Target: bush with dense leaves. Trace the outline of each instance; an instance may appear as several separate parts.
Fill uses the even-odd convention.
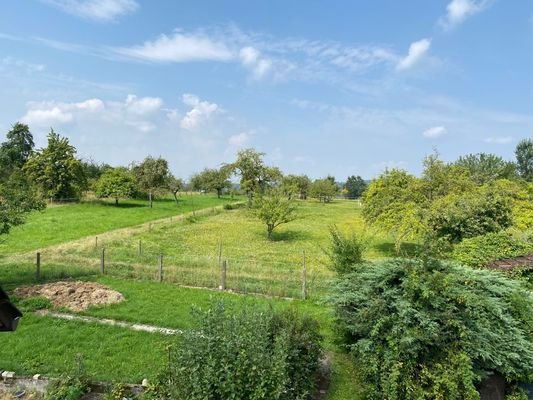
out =
[[[474,267],[483,267],[493,261],[525,255],[533,252],[533,233],[526,233],[514,234],[510,231],[500,231],[502,232],[492,233],[464,240],[455,246],[451,257],[455,260],[467,265]]]
[[[452,263],[398,259],[371,264],[363,264],[353,273],[341,276],[338,282],[333,300],[346,345],[351,352],[362,380],[367,383],[366,398],[395,400],[404,399],[480,399],[475,386],[488,374],[499,371],[508,381],[533,379],[533,299],[531,293],[517,282],[508,279],[498,272],[472,269]]]
[[[325,251],[330,260],[330,264],[332,269],[339,274],[343,274],[351,272],[355,269],[357,265],[363,262],[363,256],[366,246],[365,242],[353,233],[350,235],[345,235],[339,231],[337,227],[334,225],[330,227],[330,247]]]
[[[271,309],[260,308],[256,306],[240,306],[238,310],[234,305],[218,301],[205,311],[195,311],[201,327],[199,331],[185,333],[176,346],[171,349],[168,369],[162,381],[161,392],[165,398],[196,400],[240,399],[245,400],[300,400],[307,399],[313,389],[321,355],[319,328],[317,322],[309,318],[298,316],[295,311],[275,312]]]

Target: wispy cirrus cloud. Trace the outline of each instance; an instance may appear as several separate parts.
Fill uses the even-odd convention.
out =
[[[465,21],[468,18],[483,11],[492,5],[495,0],[451,0],[446,7],[446,15],[442,17],[439,21],[440,26],[446,30],[451,29]]]
[[[492,144],[507,144],[512,142],[513,141],[513,137],[509,136],[500,136],[498,137],[489,137],[485,139],[484,138],[484,142]]]
[[[197,33],[183,33],[178,31],[171,35],[162,34],[157,39],[147,41],[140,45],[129,47],[115,48],[114,50],[119,54],[129,57],[146,61],[159,62],[172,62],[177,63],[195,61],[227,61],[233,58],[233,55],[224,42],[206,35]]]
[[[136,0],[40,0],[43,2],[51,5],[73,15],[98,22],[113,22],[119,17],[134,12],[140,7]]]

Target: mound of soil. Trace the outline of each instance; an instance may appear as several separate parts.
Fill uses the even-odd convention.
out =
[[[75,311],[82,311],[93,305],[106,305],[121,302],[124,298],[122,294],[107,287],[101,284],[93,282],[75,282],[62,281],[47,284],[19,287],[13,292],[18,296],[23,298],[36,297],[46,297],[55,307],[65,307]]]

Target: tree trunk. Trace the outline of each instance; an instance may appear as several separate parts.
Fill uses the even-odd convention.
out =
[[[275,227],[271,225],[267,225],[267,237],[270,241],[272,239],[272,235],[274,228]]]
[[[179,204],[177,196],[177,194],[179,192],[175,191],[174,191],[173,194],[176,204]]]
[[[221,194],[222,190],[221,189],[217,189],[217,198],[219,199],[221,198]]]
[[[118,198],[115,198],[115,205],[118,206],[119,202],[118,204],[119,200]]]

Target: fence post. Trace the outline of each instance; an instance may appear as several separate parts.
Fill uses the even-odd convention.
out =
[[[305,249],[303,252],[303,261],[302,280],[302,296],[303,300],[306,300],[308,296],[307,289],[307,277],[306,260]]]
[[[40,279],[40,269],[41,263],[40,256],[41,256],[40,252],[37,252],[36,255],[36,278],[38,282]]]
[[[141,256],[142,254],[142,242],[143,241],[139,240],[138,247],[138,255]]]
[[[222,243],[223,242],[219,241],[219,247],[218,251],[219,249],[218,256],[218,265],[221,266],[222,254]]]
[[[225,290],[226,288],[226,282],[227,264],[227,260],[224,260],[221,265],[221,283],[219,289],[221,290]]]
[[[163,280],[163,254],[160,254],[159,261],[159,275],[158,277],[160,284]]]
[[[98,236],[96,236],[95,239],[95,248],[99,247],[98,246]]]
[[[102,248],[101,257],[101,273],[104,274],[105,274],[105,248]]]

